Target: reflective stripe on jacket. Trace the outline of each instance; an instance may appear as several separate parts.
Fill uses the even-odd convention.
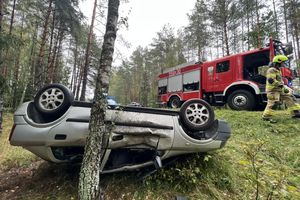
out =
[[[283,85],[283,83],[282,76],[280,70],[277,69],[273,67],[272,67],[267,70],[266,79],[267,77],[266,86],[266,92],[278,92],[282,91],[282,87],[279,87]],[[273,83],[271,83],[267,80],[272,79],[273,81]]]

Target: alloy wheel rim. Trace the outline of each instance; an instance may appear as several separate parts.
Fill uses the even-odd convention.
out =
[[[198,126],[198,125],[202,125],[208,122],[209,118],[209,111],[207,107],[203,105],[198,103],[195,103],[188,106],[185,113],[186,117],[189,121],[191,123]]]
[[[48,89],[42,93],[39,99],[39,103],[42,108],[49,111],[54,110],[60,107],[62,104],[64,100],[64,94],[61,89],[57,88],[50,88]]]

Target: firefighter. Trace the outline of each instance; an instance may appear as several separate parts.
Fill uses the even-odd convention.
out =
[[[284,101],[287,106],[289,111],[290,111],[293,118],[300,118],[300,105],[294,102],[293,98],[292,98],[290,90],[285,85],[284,87],[283,79],[281,74],[280,67],[284,67],[284,62],[288,60],[288,58],[284,55],[278,55],[273,58],[273,62],[271,63],[270,67],[267,71],[266,78],[267,76],[266,87],[267,96],[268,102],[267,100],[267,105],[263,113],[262,118],[264,120],[269,121],[272,123],[276,123],[276,122],[272,117],[274,113],[273,107],[281,101]]]

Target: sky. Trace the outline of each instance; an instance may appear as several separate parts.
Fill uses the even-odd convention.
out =
[[[160,31],[165,24],[169,24],[177,30],[179,28],[188,24],[188,20],[187,13],[190,13],[194,6],[196,0],[184,0],[186,1],[178,0],[129,0],[129,3],[121,3],[119,11],[120,13],[120,17],[124,16],[128,16],[128,24],[129,26],[127,30],[124,28],[119,31],[119,34],[121,34],[125,40],[132,44],[129,50],[122,49],[127,52],[124,53],[128,55],[138,46],[145,47],[151,43],[153,38],[156,37],[156,33]],[[92,14],[94,0],[87,0],[80,4],[80,8],[84,14],[89,19]]]

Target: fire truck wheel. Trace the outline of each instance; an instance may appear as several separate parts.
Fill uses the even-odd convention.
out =
[[[171,97],[168,103],[169,105],[169,107],[174,108],[179,108],[181,106],[181,102],[179,98],[176,96],[172,96],[174,97]]]
[[[192,131],[200,131],[205,130],[211,127],[215,119],[215,115],[213,110],[211,106],[205,101],[200,99],[192,99],[187,101],[182,105],[182,106],[180,110],[180,117],[182,121],[186,128]]]
[[[254,95],[250,92],[246,90],[237,90],[233,92],[228,96],[228,100],[227,102],[230,108],[234,110],[253,110],[255,106],[255,99]]]

